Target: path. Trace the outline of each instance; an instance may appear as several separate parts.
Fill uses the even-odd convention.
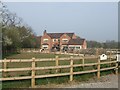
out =
[[[79,82],[74,82],[74,81],[71,83],[57,85],[53,84],[48,85],[50,84],[47,85],[37,86],[37,88],[41,87],[42,88],[118,88],[118,76],[114,74],[109,74],[111,75],[101,76],[99,80],[95,77],[95,78],[90,79],[89,81]]]

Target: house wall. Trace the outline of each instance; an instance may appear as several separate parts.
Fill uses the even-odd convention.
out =
[[[60,45],[69,43],[67,42],[68,43],[66,43],[61,40],[65,39],[68,39],[68,41],[71,39],[67,34],[63,34],[60,38]]]
[[[75,34],[73,34],[72,39],[76,39],[77,38]]]
[[[83,49],[86,49],[87,47],[87,43],[85,39],[82,46]]]
[[[54,45],[58,45],[59,43],[59,39],[57,38],[58,39],[54,39],[56,38],[52,39],[52,47]],[[57,41],[54,41],[55,40]]]
[[[46,34],[48,33],[43,33],[43,36],[41,38],[41,47],[42,49],[42,44],[46,43],[47,45],[48,43],[48,49],[50,50],[53,46],[55,44],[60,44],[60,47],[62,50],[63,46],[67,46],[68,42],[63,42],[62,40],[64,39],[68,39],[68,41],[71,39],[67,34],[63,34],[60,38],[58,42],[58,39],[55,41],[54,42],[52,38],[51,40],[51,37]],[[81,48],[86,49],[87,48],[87,44],[85,39],[83,45],[79,45]],[[75,34],[74,34],[72,38],[73,39],[77,38]],[[47,39],[48,39],[48,42],[45,42],[42,40]],[[77,44],[76,46],[78,46]],[[69,46],[70,46],[70,45],[69,44]]]
[[[76,50],[77,48],[76,47],[79,47],[79,49],[82,49],[82,45],[68,45],[69,49],[70,47],[74,47]]]
[[[42,48],[45,48],[45,46],[48,50],[49,45],[42,45]]]
[[[52,45],[52,39],[46,34],[44,34],[41,38],[41,47],[42,49],[42,44],[47,43],[48,45],[48,49],[51,49]],[[44,39],[48,39],[48,42],[44,42]]]

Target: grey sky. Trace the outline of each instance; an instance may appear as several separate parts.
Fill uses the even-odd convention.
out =
[[[5,3],[10,11],[13,12],[17,13],[18,16],[23,18],[24,22],[26,23],[33,28],[34,32],[38,35],[42,35],[42,34],[45,28],[47,31],[48,32],[74,32],[79,36],[87,39],[88,40],[104,41],[107,40],[118,40],[118,4],[114,2],[108,3],[110,2],[102,2],[104,3],[96,2],[79,2],[75,3],[71,2],[66,2],[60,3],[48,2],[42,3],[44,2],[26,3],[9,2]]]

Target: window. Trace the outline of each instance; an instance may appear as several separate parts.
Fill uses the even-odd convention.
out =
[[[43,39],[44,42],[48,42],[48,39]]]
[[[62,39],[63,42],[68,42],[68,39]]]
[[[57,40],[58,39],[53,39],[53,42],[56,42]]]
[[[58,42],[60,42],[60,39],[58,39]]]
[[[69,49],[75,49],[75,47],[69,47]]]
[[[48,49],[48,45],[43,45],[41,46],[45,49]]]
[[[76,49],[80,49],[80,47],[76,47]]]

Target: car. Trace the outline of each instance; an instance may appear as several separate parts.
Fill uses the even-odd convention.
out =
[[[60,51],[60,47],[52,47],[51,50],[52,52],[56,51]]]
[[[62,51],[63,49],[63,53],[64,51],[68,51],[68,47],[63,47]]]
[[[44,51],[44,49],[40,49],[40,52]]]

